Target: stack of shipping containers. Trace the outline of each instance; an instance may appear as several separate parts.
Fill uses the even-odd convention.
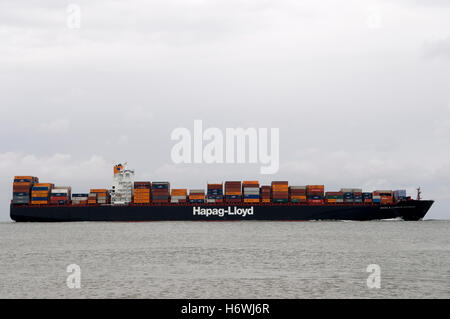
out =
[[[151,183],[148,181],[137,181],[139,182],[134,182],[133,197],[133,202],[137,204],[148,204],[150,203],[150,199]]]
[[[16,176],[14,177],[13,186],[13,203],[16,204],[29,204],[30,202],[31,188],[32,190],[33,185],[39,181],[37,177],[29,176]]]
[[[287,203],[289,199],[289,186],[287,181],[274,181],[271,183],[272,201],[275,203]]]
[[[243,196],[245,204],[246,203],[259,203],[260,201],[260,193],[259,182],[257,181],[243,181],[242,186]]]
[[[51,190],[50,203],[53,204],[60,204],[64,205],[69,203],[71,198],[71,187],[67,186],[56,186]]]
[[[205,190],[203,189],[191,189],[189,193],[189,202],[192,203],[204,203],[205,201]]]
[[[307,197],[308,203],[317,204],[322,204],[324,201],[324,185],[308,185],[307,188]]]
[[[94,191],[97,193],[97,203],[100,204],[109,204],[110,202],[110,195],[108,190],[106,189],[93,189],[95,190],[91,190],[91,192]]]
[[[392,190],[378,190],[375,192],[378,192],[380,197],[380,203],[383,204],[392,204],[393,202],[393,194]]]
[[[209,184],[208,182],[207,187],[207,193],[206,202],[209,203],[223,203],[223,184],[219,183],[213,184]]]
[[[173,189],[170,195],[170,182],[154,182],[144,181],[142,182],[134,182],[133,202],[137,204],[162,203],[178,203],[184,203],[188,201],[192,203],[221,203],[225,201],[229,203],[260,203],[270,203],[286,203],[290,201],[294,203],[300,203],[305,202],[314,204],[331,203],[361,203],[390,204],[407,199],[406,190],[377,190],[373,192],[364,192],[359,188],[343,188],[338,192],[324,192],[324,185],[289,186],[287,181],[273,181],[270,186],[260,186],[259,181],[227,181],[224,185],[219,183],[207,184],[206,195],[204,189],[191,190],[188,197],[187,189]],[[70,202],[74,205],[99,204],[110,204],[110,195],[107,189],[91,189],[89,194],[81,193],[71,194],[71,187],[67,186],[54,187],[52,183],[38,183],[39,178],[31,176],[15,176],[13,184],[13,204],[69,204]]]
[[[396,202],[402,200],[406,200],[407,198],[406,194],[406,190],[395,190],[394,189],[393,194],[394,199]]]
[[[88,204],[105,204],[109,203],[109,192],[106,190],[108,189],[90,189],[90,192],[88,198]]]
[[[89,194],[85,193],[73,193],[72,196],[72,205],[84,205],[88,204],[88,200]]]
[[[51,190],[53,188],[53,184],[49,183],[35,183],[32,188],[31,195],[31,204],[48,204]]]
[[[261,186],[261,192],[260,194],[261,202],[266,203],[272,202],[271,201],[271,187],[269,186]]]
[[[325,199],[327,203],[343,203],[344,201],[344,194],[341,192],[326,192],[325,195]]]
[[[151,185],[151,198],[153,203],[168,203],[169,201],[170,187],[170,183],[168,182],[153,182]]]
[[[241,182],[242,181],[226,181],[225,184],[225,192],[226,202],[233,202],[237,203],[242,201]]]
[[[351,188],[341,188],[340,192],[342,192],[344,197],[344,202],[347,203],[352,203],[354,202],[354,198],[353,189]]]
[[[362,195],[364,204],[365,203],[370,203],[374,202],[372,200],[372,193],[368,192],[363,192]]]
[[[378,205],[381,201],[381,197],[378,191],[374,191],[372,194],[372,199],[373,203],[378,203]]]
[[[290,192],[290,196],[291,202],[296,203],[302,202],[306,202],[307,201],[306,192],[306,186],[291,186],[290,188],[289,186]]]
[[[88,204],[97,204],[97,193],[93,192],[90,192],[88,195]]]
[[[353,189],[352,192],[353,190],[353,195],[354,203],[362,203],[363,201],[362,193],[362,189]]]
[[[187,189],[172,189],[171,192],[171,203],[185,203],[187,200]]]

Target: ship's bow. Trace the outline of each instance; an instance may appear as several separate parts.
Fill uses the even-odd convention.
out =
[[[413,200],[409,201],[401,202],[400,207],[408,208],[407,209],[403,209],[403,213],[402,216],[404,220],[411,221],[415,221],[423,219],[426,214],[433,204],[435,202],[432,200]]]

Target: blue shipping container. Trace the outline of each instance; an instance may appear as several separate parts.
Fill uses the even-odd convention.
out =
[[[49,187],[45,186],[41,186],[37,187],[32,187],[32,190],[37,191],[45,191],[49,190]]]

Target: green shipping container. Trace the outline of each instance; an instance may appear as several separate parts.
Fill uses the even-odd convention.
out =
[[[276,203],[287,203],[288,201],[288,199],[273,199],[273,202]]]
[[[333,195],[329,195],[325,197],[328,199],[343,199],[343,196]]]

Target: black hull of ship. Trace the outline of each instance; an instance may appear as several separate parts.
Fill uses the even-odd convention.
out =
[[[433,204],[433,200],[409,200],[390,205],[366,204],[330,204],[318,205],[296,204],[260,204],[254,205],[241,203],[237,204],[177,204],[125,205],[121,206],[105,205],[80,206],[72,205],[62,206],[40,205],[10,205],[10,218],[17,222],[69,222],[92,221],[225,221],[257,220],[262,221],[297,221],[320,220],[349,220],[362,221],[388,219],[400,219],[412,221],[421,220]],[[221,210],[226,212],[221,215]]]

